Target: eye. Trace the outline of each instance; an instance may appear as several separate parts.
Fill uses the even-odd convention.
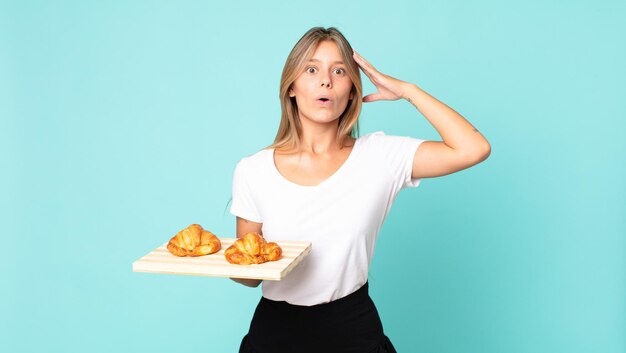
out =
[[[308,67],[304,70],[308,73],[312,73],[311,74],[316,72],[317,69],[314,67]]]
[[[345,74],[345,69],[341,68],[337,68],[334,70],[337,75],[342,76]]]

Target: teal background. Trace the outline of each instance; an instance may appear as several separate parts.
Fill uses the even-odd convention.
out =
[[[221,278],[133,273],[130,264],[194,221],[222,236],[234,236],[235,221],[228,211],[232,173],[237,160],[271,143],[279,122],[278,86],[283,63],[296,41],[312,26],[337,26],[360,53],[383,73],[414,83],[463,114],[492,144],[492,155],[482,164],[450,176],[424,180],[419,188],[401,191],[381,232],[370,276],[371,294],[377,304],[386,332],[399,352],[564,353],[591,352],[626,353],[626,197],[625,3],[621,1],[457,1],[247,2],[171,1],[4,1],[0,3],[0,179],[3,254],[0,258],[0,352],[236,352],[261,292]],[[386,133],[438,140],[438,134],[409,103],[398,101],[365,104],[360,120],[362,134],[383,129]],[[366,94],[374,87],[366,81]]]

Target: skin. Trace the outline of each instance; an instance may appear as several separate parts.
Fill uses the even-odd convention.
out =
[[[302,145],[299,151],[275,151],[275,164],[280,173],[290,181],[303,185],[317,185],[337,171],[349,156],[355,141],[352,137],[346,140],[343,148],[339,148],[336,139],[338,127],[338,118],[345,109],[349,100],[352,83],[347,75],[342,75],[340,68],[344,68],[339,50],[333,41],[322,41],[317,47],[310,63],[292,85],[290,96],[295,97],[298,104],[299,116],[302,126]],[[482,162],[488,157],[491,151],[490,145],[480,132],[458,113],[414,84],[397,79],[380,72],[355,51],[352,56],[363,72],[375,86],[377,92],[364,96],[362,102],[367,103],[383,100],[407,100],[428,120],[441,136],[442,141],[424,141],[414,154],[412,178],[430,178],[451,174]],[[250,221],[237,217],[237,236],[241,237],[252,230],[261,234],[262,224]],[[334,102],[323,106],[316,103],[315,98],[321,94],[328,95]],[[232,279],[237,282],[252,287],[256,287],[263,281],[255,280]]]
[[[281,174],[291,181],[301,185],[312,186],[319,184],[339,169],[351,153],[355,140],[351,137],[345,140],[343,148],[339,148],[335,140],[338,127],[338,118],[345,110],[352,96],[350,92],[353,84],[346,72],[346,68],[342,61],[339,49],[333,41],[322,41],[305,67],[304,71],[293,83],[289,94],[296,99],[300,121],[302,125],[302,149],[298,151],[275,151],[275,163]],[[317,98],[321,95],[327,96],[331,101],[321,105]]]

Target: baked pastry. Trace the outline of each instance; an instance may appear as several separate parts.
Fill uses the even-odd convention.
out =
[[[212,233],[204,229],[198,224],[193,224],[179,232],[173,237],[170,240],[166,248],[174,255],[182,257],[187,256],[201,256],[214,253],[220,250],[221,246],[220,240]]]
[[[255,232],[251,232],[244,235],[244,237],[236,240],[225,252],[225,258],[229,263],[243,265],[264,263],[268,261],[275,261],[280,259],[282,255],[282,249],[275,242],[266,242],[264,238],[259,234]]]

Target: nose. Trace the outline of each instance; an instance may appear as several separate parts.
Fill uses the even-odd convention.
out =
[[[331,80],[329,75],[323,75],[321,78],[321,86],[324,87],[331,88]]]

